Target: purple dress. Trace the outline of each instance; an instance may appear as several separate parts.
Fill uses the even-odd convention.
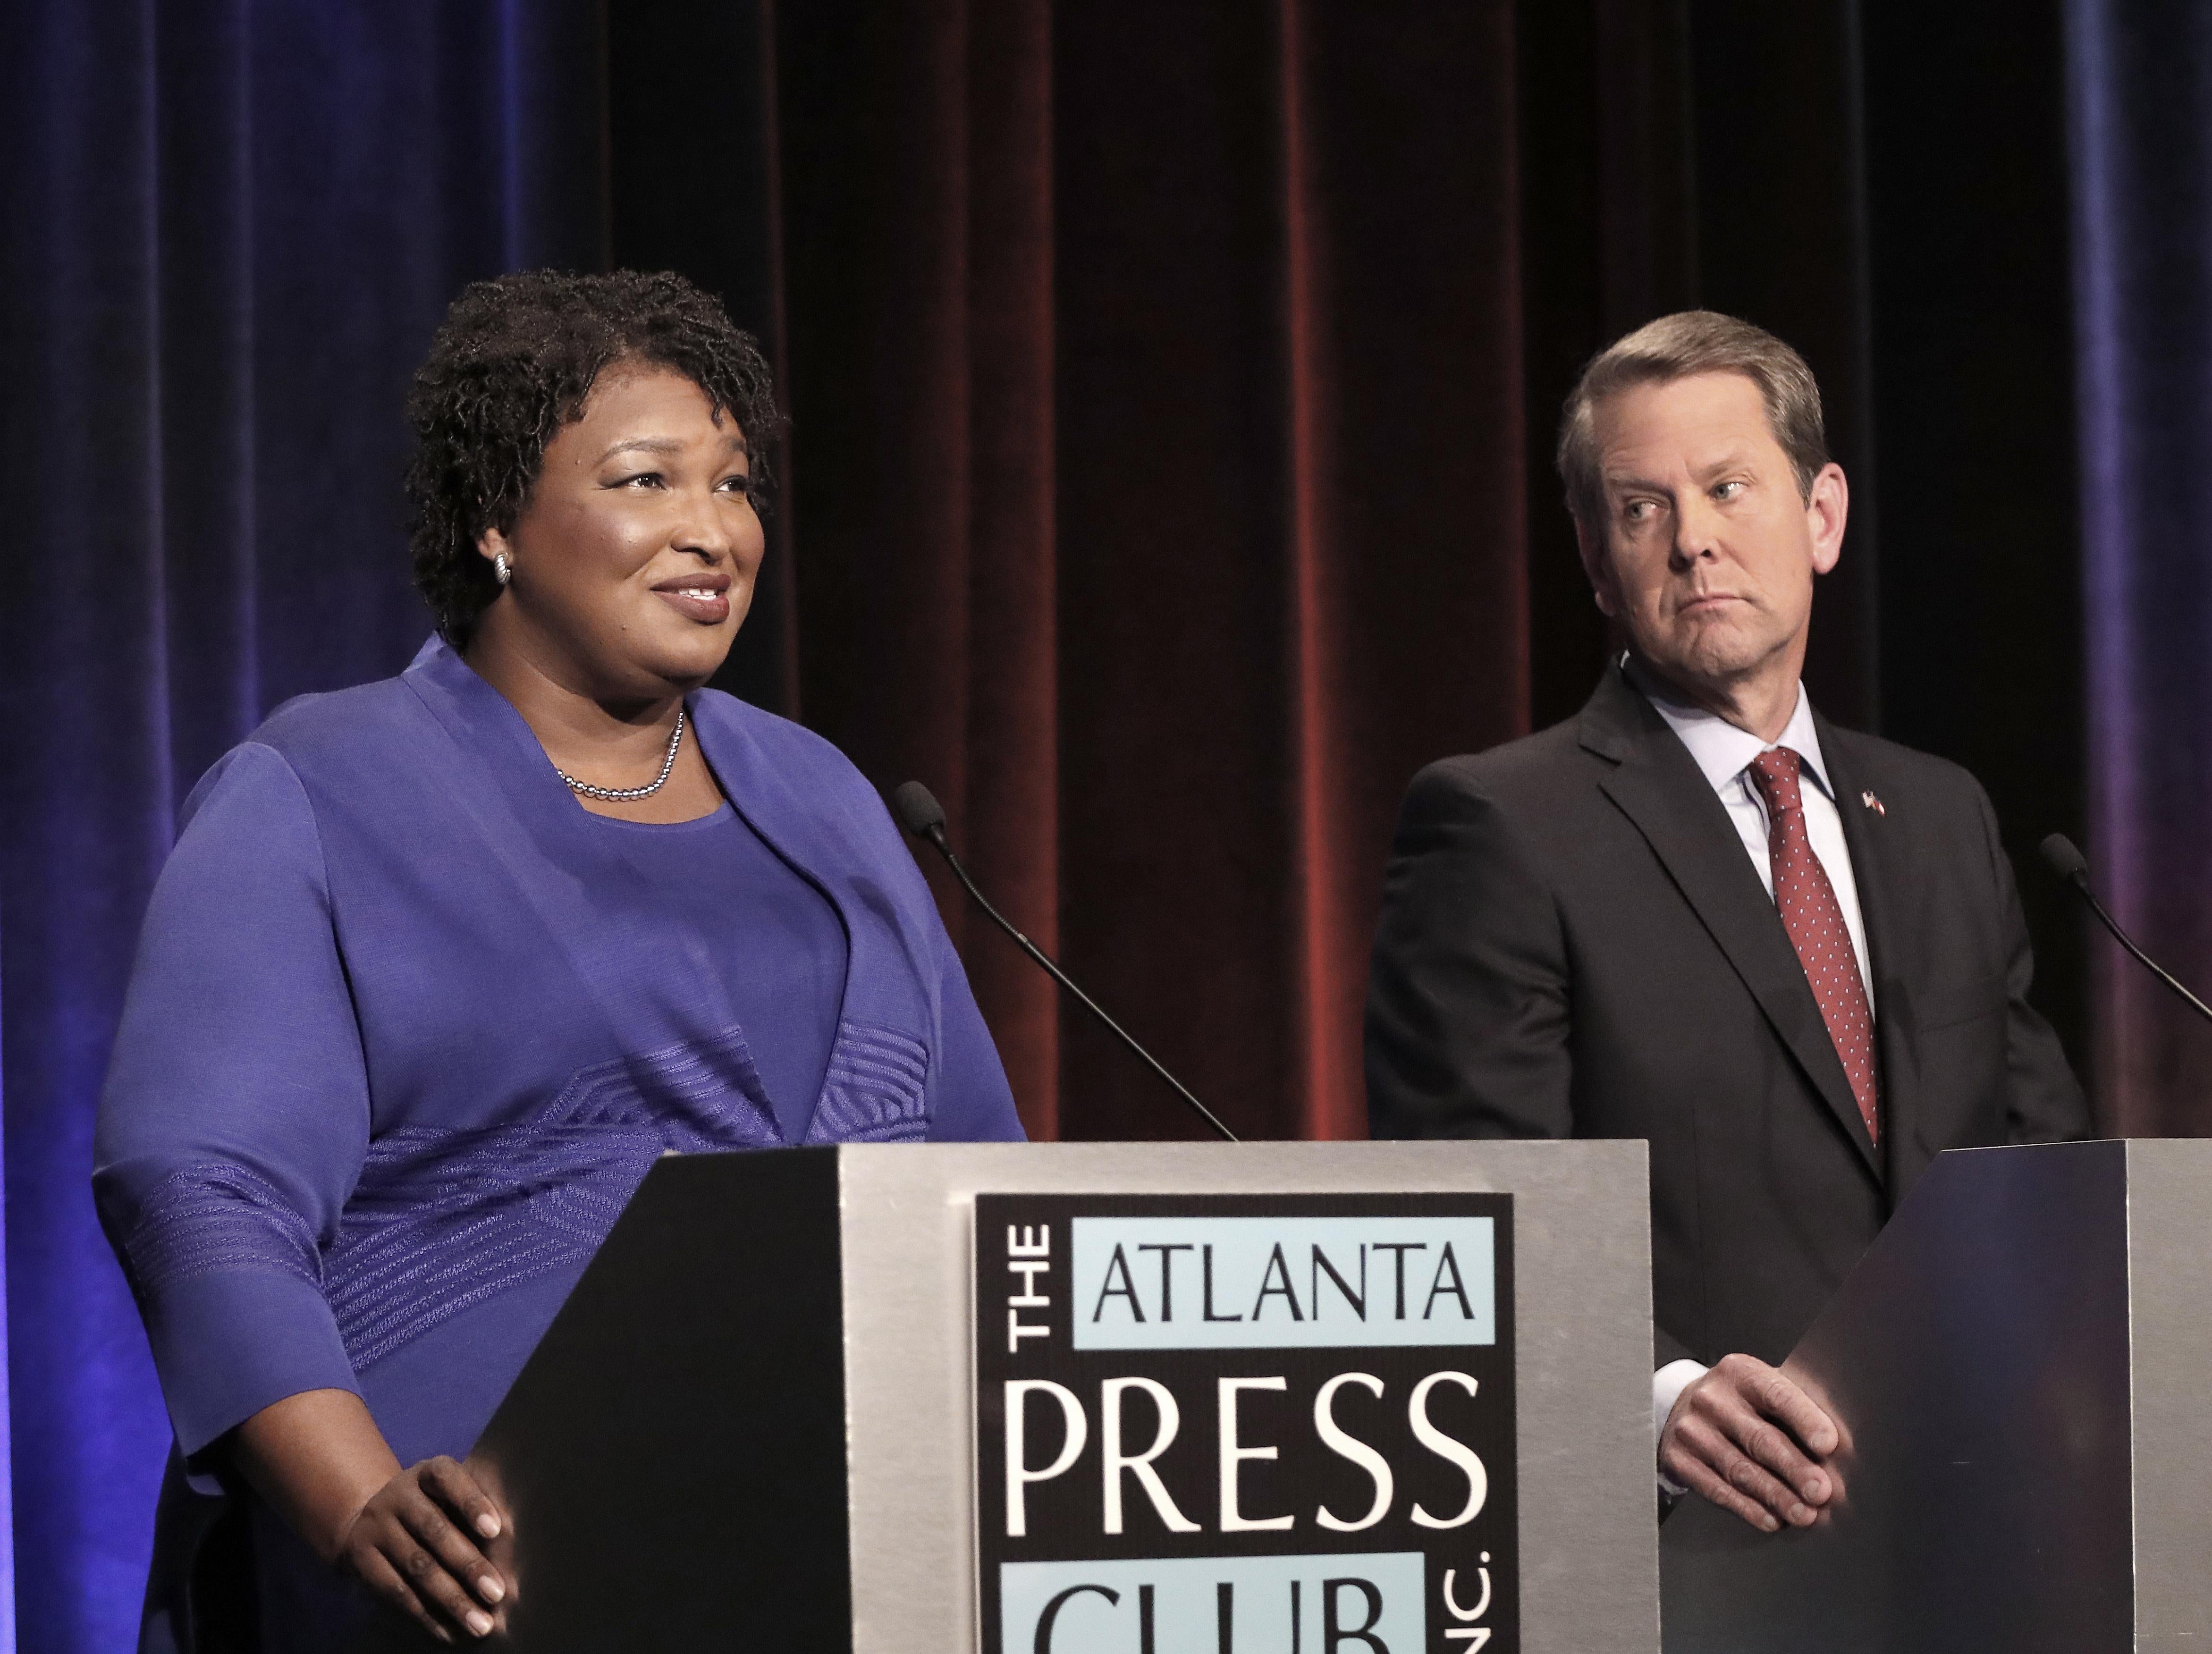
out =
[[[402,1462],[466,1453],[644,1173],[660,1154],[848,1141],[1015,1140],[1022,1133],[1002,1069],[927,887],[875,791],[831,745],[796,726],[711,690],[690,697],[692,729],[732,808],[675,827],[611,822],[581,809],[510,703],[434,641],[401,678],[288,703],[201,781],[151,903],[99,1119],[94,1186],[101,1216],[141,1306],[181,1456],[164,1491],[143,1649],[190,1648],[188,1596],[205,1605],[233,1589],[210,1532],[249,1519],[264,1647],[324,1646],[341,1592],[258,1502],[215,1499],[204,1450],[254,1412],[297,1391],[332,1387],[362,1394]]]

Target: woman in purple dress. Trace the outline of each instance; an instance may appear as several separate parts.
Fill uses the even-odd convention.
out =
[[[439,631],[400,678],[288,703],[200,781],[151,904],[99,1122],[95,1188],[103,1219],[140,1303],[178,1439],[162,1500],[141,1650],[336,1648],[377,1598],[444,1641],[470,1641],[495,1629],[508,1586],[483,1550],[506,1517],[459,1463],[643,1174],[661,1153],[832,1142],[1019,1138],[1004,1073],[925,885],[875,792],[834,748],[796,726],[706,689],[744,617],[764,547],[751,492],[776,421],[765,362],[714,301],[674,276],[534,274],[476,285],[457,300],[412,392],[415,572]]]

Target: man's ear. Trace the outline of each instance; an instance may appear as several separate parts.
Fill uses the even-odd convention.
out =
[[[1578,511],[1572,515],[1581,561],[1598,607],[1607,617],[1618,617],[1618,606],[1614,598],[1612,562],[1601,532],[1595,531]]]
[[[1831,461],[1816,475],[1808,496],[1807,510],[1811,539],[1813,568],[1815,575],[1826,575],[1833,569],[1840,557],[1848,514],[1849,496],[1847,482],[1841,466]]]

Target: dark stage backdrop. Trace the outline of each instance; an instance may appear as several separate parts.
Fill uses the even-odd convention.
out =
[[[135,1319],[89,1210],[88,1127],[143,903],[193,778],[279,699],[398,670],[428,626],[406,588],[398,492],[403,385],[447,297],[468,277],[538,263],[684,269],[770,343],[795,424],[762,594],[726,684],[829,733],[881,783],[925,778],[1002,904],[1249,1134],[1356,1135],[1364,958],[1393,813],[1414,768],[1571,715],[1605,651],[1548,465],[1554,413],[1582,358],[1628,326],[1690,302],[1739,311],[1800,344],[1821,376],[1855,503],[1845,563],[1818,599],[1812,691],[1829,713],[1960,759],[1987,781],[2017,853],[2056,827],[2083,836],[2126,910],[2199,982],[2212,978],[2210,580],[2191,487],[2212,435],[2207,155],[2200,115],[2212,39],[2186,0],[1983,3],[1722,0],[1115,0],[346,1],[313,8],[51,0],[23,9],[0,57],[0,314],[8,445],[0,598],[0,939],[17,1590],[27,1646],[72,1652],[128,1646],[165,1430]],[[2203,1129],[2212,1049],[2111,971],[2031,860],[2021,876],[2045,970],[2042,994],[2117,1127]],[[939,885],[1031,1129],[1072,1138],[1182,1134],[1188,1122]]]

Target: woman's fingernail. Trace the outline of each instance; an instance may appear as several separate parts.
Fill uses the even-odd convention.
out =
[[[504,1596],[504,1587],[495,1577],[487,1574],[480,1578],[478,1589],[480,1594],[486,1601],[495,1604],[502,1600]]]
[[[472,1633],[480,1637],[488,1635],[493,1628],[494,1622],[490,1615],[480,1610],[471,1609],[465,1617],[465,1622]]]
[[[479,1514],[476,1520],[475,1524],[479,1533],[486,1538],[496,1538],[501,1529],[497,1517],[488,1512]]]

